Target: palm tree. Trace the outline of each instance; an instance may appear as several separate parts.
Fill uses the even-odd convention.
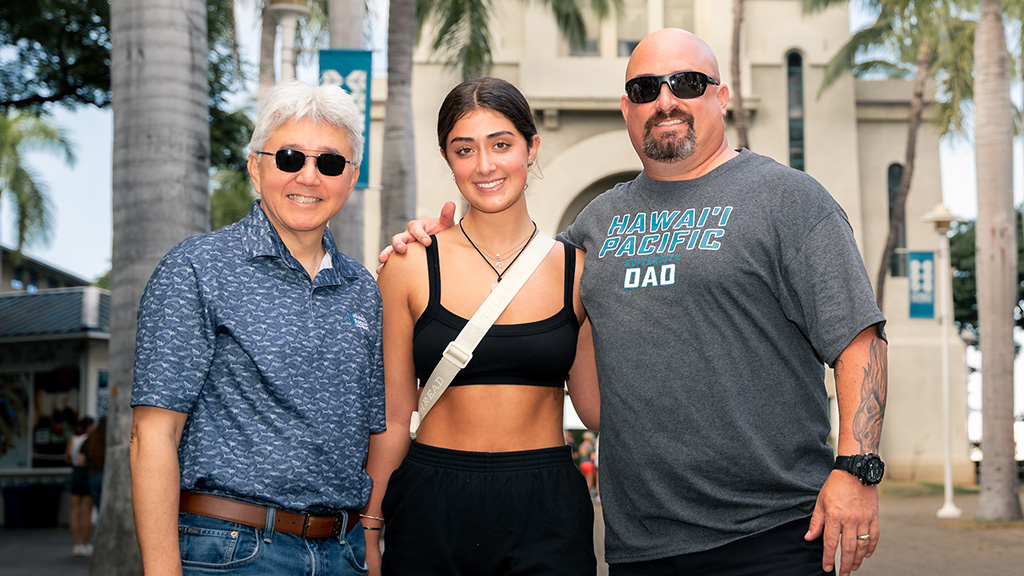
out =
[[[37,239],[46,239],[50,229],[50,216],[52,212],[47,195],[48,189],[46,185],[23,160],[24,153],[30,150],[45,150],[64,154],[66,163],[73,164],[75,160],[73,148],[66,135],[46,117],[25,111],[10,110],[0,115],[0,202],[9,194],[14,208],[14,221],[16,232],[16,255],[26,245]],[[2,284],[2,265],[0,265],[0,284]]]
[[[742,26],[744,15],[744,0],[733,0],[733,25],[731,45],[731,60],[730,64],[731,76],[731,83],[730,99],[734,105],[733,116],[734,124],[738,137],[737,147],[750,149],[748,136],[749,122],[743,99],[741,77],[741,50]]]
[[[1006,20],[1015,23],[1018,31],[1016,49],[1017,79],[1024,82],[1024,1],[1018,0],[1005,0],[1003,3],[1003,14]],[[1015,124],[1018,131],[1024,131],[1024,111],[1015,107]],[[1022,214],[1021,224],[1024,225],[1024,214]]]
[[[889,230],[876,278],[876,301],[880,309],[884,306],[884,287],[904,216],[906,201],[914,171],[918,130],[926,107],[925,86],[929,79],[937,80],[937,93],[946,97],[938,105],[937,123],[941,134],[963,130],[962,101],[970,98],[970,41],[973,37],[972,23],[957,16],[957,9],[950,0],[866,0],[868,5],[878,11],[876,21],[855,33],[826,66],[821,91],[851,72],[856,76],[878,74],[890,77],[912,78],[912,84],[903,175],[890,216]],[[847,4],[847,0],[803,0],[805,11],[812,12],[836,5]]]
[[[110,368],[111,397],[103,497],[91,575],[127,575],[143,573],[134,533],[127,457],[131,423],[130,396],[136,325],[136,311],[144,286],[160,258],[178,241],[208,229],[208,183],[209,155],[207,49],[207,6],[204,0],[111,0],[112,80],[114,123],[113,166],[113,222]]]
[[[1000,0],[981,0],[975,45],[976,79],[975,102],[975,153],[977,166],[978,216],[976,223],[976,256],[979,320],[983,332],[980,342],[984,380],[982,394],[984,456],[981,465],[981,486],[977,514],[979,520],[1017,520],[1022,518],[1014,460],[1013,417],[1013,395],[1014,327],[1013,310],[1018,301],[1016,223],[1012,185],[1012,146],[1013,132],[1007,48]]]
[[[402,31],[417,39],[424,24],[429,22],[435,24],[436,32],[431,47],[433,54],[442,58],[451,67],[459,71],[463,80],[486,75],[492,67],[491,40],[491,18],[493,7],[492,2],[467,2],[463,0],[416,0],[416,28]],[[534,0],[549,8],[560,31],[572,45],[581,45],[586,41],[587,34],[582,10],[590,8],[600,21],[609,16],[613,9],[622,13],[623,0]],[[389,44],[393,35],[389,26]],[[392,6],[391,14],[396,15]]]

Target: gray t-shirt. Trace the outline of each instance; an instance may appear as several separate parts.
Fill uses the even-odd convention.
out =
[[[740,155],[697,180],[657,182],[643,174],[599,196],[586,207],[564,236],[587,252],[580,293],[593,325],[601,389],[602,499],[606,524],[606,560],[612,563],[643,561],[710,549],[809,515],[833,462],[823,364],[832,364],[860,330],[885,321],[877,307],[847,216],[821,185],[807,175],[742,149]]]

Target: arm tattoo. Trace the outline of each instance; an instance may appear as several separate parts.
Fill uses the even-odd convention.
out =
[[[887,397],[887,366],[886,347],[882,339],[875,335],[870,342],[867,362],[863,367],[863,378],[860,388],[860,402],[853,420],[853,436],[859,444],[861,452],[877,452],[880,440],[883,419]]]

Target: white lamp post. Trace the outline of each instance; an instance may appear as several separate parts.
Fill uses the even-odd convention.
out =
[[[271,0],[269,7],[271,12],[275,14],[281,26],[282,47],[281,52],[281,74],[280,81],[283,82],[295,79],[295,35],[297,20],[309,13],[308,0]]]
[[[952,328],[951,291],[951,280],[948,274],[950,267],[949,240],[947,235],[956,219],[944,204],[940,203],[922,217],[922,222],[932,222],[940,238],[936,269],[936,290],[940,320],[941,338],[941,362],[943,406],[943,419],[945,451],[944,474],[944,488],[945,500],[943,505],[937,512],[938,518],[959,518],[963,512],[953,503],[951,428],[951,398],[948,359],[949,333]]]

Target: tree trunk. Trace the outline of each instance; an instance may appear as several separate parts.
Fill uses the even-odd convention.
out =
[[[416,201],[415,156],[411,94],[412,58],[416,33],[416,0],[391,0],[389,14],[388,37],[388,98],[386,103],[383,142],[383,165],[388,168],[382,172],[380,249],[390,244],[391,235],[404,230],[409,220],[414,219]]]
[[[130,401],[136,325],[136,312],[144,286],[160,258],[179,240],[209,229],[208,186],[209,154],[206,3],[202,0],[111,0],[112,67],[111,72],[114,120],[112,204],[113,215],[110,375],[107,450],[102,501],[90,574],[123,576],[142,573],[131,507],[128,449],[131,421]]]
[[[913,84],[908,121],[908,128],[904,167],[899,189],[890,214],[889,231],[876,278],[876,303],[880,310],[884,310],[884,287],[900,230],[903,224],[906,202],[914,170],[916,154],[916,143],[924,106],[924,90],[926,81],[929,75],[928,64],[931,53],[931,47],[927,41],[922,40],[918,48],[916,73]]]
[[[742,24],[744,15],[744,0],[733,0],[733,25],[731,51],[731,100],[734,104],[733,116],[734,124],[738,137],[737,147],[750,149],[748,134],[748,119],[743,98],[741,79],[741,67],[740,63],[741,55]]]
[[[329,43],[331,48],[360,49],[366,46],[364,30],[365,22],[365,5],[364,0],[328,0]]]
[[[265,91],[276,83],[275,64],[275,52],[277,20],[269,9],[269,1],[265,1],[261,10],[261,27],[259,55],[258,96],[262,96]]]
[[[983,437],[982,441],[981,486],[977,514],[979,520],[1016,520],[1022,518],[1014,458],[1013,415],[1014,308],[1018,300],[1016,235],[1012,187],[1012,122],[1007,51],[1000,0],[981,0],[975,43],[975,133],[978,210],[976,225],[976,254],[978,302],[983,383],[982,394]]]
[[[364,238],[365,222],[365,189],[356,188],[337,215],[332,219],[329,225],[333,236],[340,251],[362,262],[365,258],[365,242]],[[366,45],[363,30],[365,19],[365,7],[364,0],[329,0],[328,15],[331,48],[364,49]],[[370,134],[365,134],[367,141]]]

